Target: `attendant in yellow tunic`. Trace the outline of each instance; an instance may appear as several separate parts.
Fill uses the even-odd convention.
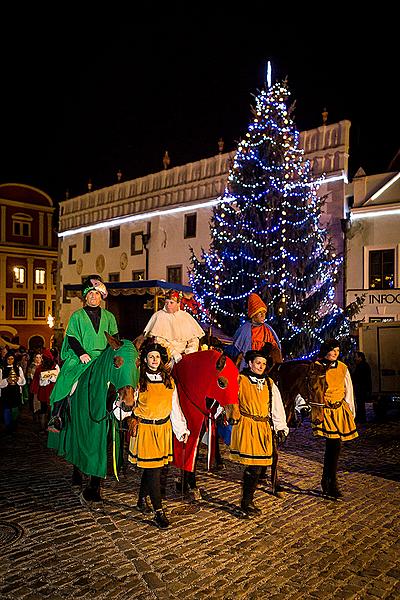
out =
[[[314,398],[315,404],[312,408],[311,420],[314,436],[326,437],[326,444],[323,473],[321,483],[323,495],[332,498],[338,498],[342,496],[338,486],[337,477],[337,470],[342,441],[347,441],[358,437],[355,422],[355,407],[351,377],[347,366],[338,359],[340,351],[338,340],[330,339],[323,343],[319,352],[319,357],[316,362],[326,367],[326,384],[325,389],[321,391],[321,397]]]
[[[178,396],[173,380],[164,365],[168,362],[167,351],[159,344],[149,344],[141,351],[141,360],[139,390],[137,404],[134,410],[134,415],[138,420],[137,433],[130,439],[130,461],[143,469],[137,509],[144,512],[146,508],[145,497],[149,495],[155,512],[154,519],[156,525],[163,530],[169,526],[169,522],[162,508],[160,479],[162,467],[173,460],[173,448],[172,431],[179,441],[186,442],[190,433],[187,427],[186,421],[179,404]]]
[[[279,439],[283,441],[289,433],[284,409],[280,393],[273,381],[264,374],[267,364],[267,357],[262,350],[249,350],[245,356],[245,360],[248,365],[239,375],[239,406],[240,416],[239,420],[233,422],[230,450],[232,458],[245,465],[243,476],[243,491],[240,515],[244,517],[262,512],[253,503],[254,493],[263,467],[271,465],[273,452],[272,428],[276,431]]]

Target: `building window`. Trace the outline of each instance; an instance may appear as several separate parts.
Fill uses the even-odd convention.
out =
[[[26,316],[26,299],[14,298],[13,301],[13,318],[25,318]]]
[[[392,322],[396,319],[393,317],[370,317],[369,320],[370,323],[385,322]]]
[[[85,234],[83,240],[83,253],[90,253],[91,249],[91,234]]]
[[[109,282],[119,282],[120,280],[120,274],[119,272],[115,272],[113,273],[109,273]]]
[[[27,237],[31,237],[31,225],[32,217],[21,213],[17,213],[12,216],[12,227],[13,235]]]
[[[195,238],[196,236],[197,220],[197,214],[195,213],[191,214],[185,215],[184,236],[185,239],[190,238]]]
[[[390,289],[394,288],[395,258],[395,253],[394,249],[386,249],[384,250],[374,250],[369,252],[369,289]]]
[[[110,229],[109,236],[109,246],[110,248],[119,247],[120,245],[120,227],[115,227]]]
[[[135,281],[139,281],[144,280],[144,270],[136,270],[132,271],[132,280]]]
[[[137,232],[131,234],[131,255],[138,255],[143,253],[143,232]]]
[[[46,310],[45,300],[41,299],[37,299],[39,300],[34,300],[34,318],[45,318],[45,308]]]
[[[74,245],[70,245],[68,249],[68,264],[76,264],[76,244]]]
[[[21,285],[25,283],[25,268],[23,267],[15,267],[13,268],[14,276],[14,282]]]
[[[35,268],[35,284],[38,285],[44,285],[45,283],[45,269],[41,268],[37,268],[36,270]]]
[[[51,314],[54,316],[56,312],[56,301],[54,300],[52,300],[52,310]]]
[[[176,265],[172,266],[167,266],[167,281],[171,283],[176,283],[181,284],[182,282],[182,265]]]

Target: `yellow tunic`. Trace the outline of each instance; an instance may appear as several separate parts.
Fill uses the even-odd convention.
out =
[[[154,468],[161,467],[172,461],[173,457],[172,434],[172,428],[170,418],[166,422],[160,425],[154,424],[147,424],[139,421],[137,435],[130,438],[130,452],[129,461],[142,468]],[[161,382],[151,382],[147,381],[147,391],[139,393],[138,404],[134,411],[135,416],[143,419],[160,420],[164,419],[171,414],[172,406],[172,402],[173,388],[169,389]]]
[[[233,459],[243,464],[248,465],[267,466],[272,464],[272,431],[269,421],[263,421],[255,420],[245,414],[263,418],[264,419],[269,419],[271,401],[267,383],[261,389],[246,376],[241,374],[239,377],[239,408],[241,415],[240,422],[232,427],[232,432],[230,450]]]
[[[346,441],[356,438],[358,435],[353,415],[348,404],[344,399],[346,394],[345,383],[345,379],[347,371],[347,366],[340,361],[337,361],[337,367],[327,369],[326,376],[327,388],[324,395],[323,401],[324,405],[323,410],[324,416],[322,424],[312,424],[313,434],[318,436]]]

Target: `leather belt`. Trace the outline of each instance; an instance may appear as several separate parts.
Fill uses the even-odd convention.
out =
[[[271,421],[270,417],[263,417],[255,415],[251,415],[251,414],[240,411],[242,416],[250,418],[255,421],[264,422],[270,423]]]
[[[147,419],[139,417],[138,419],[140,423],[146,424],[161,425],[167,422],[170,418],[169,414],[168,416],[162,419],[156,420],[158,419]]]

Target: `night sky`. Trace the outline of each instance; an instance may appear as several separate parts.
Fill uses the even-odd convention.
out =
[[[299,131],[322,125],[321,111],[327,107],[329,122],[351,119],[350,177],[361,165],[368,174],[386,171],[399,146],[398,54],[394,19],[374,15],[361,21],[321,14],[303,26],[293,13],[272,16],[264,3],[255,2],[248,6],[256,11],[224,15],[215,11],[216,3],[193,5],[194,16],[186,15],[175,7],[161,10],[152,4],[145,15],[126,12],[115,3],[106,14],[71,12],[70,5],[57,5],[57,12],[47,12],[48,25],[37,11],[3,20],[3,31],[0,39],[2,63],[0,183],[19,182],[39,187],[51,195],[56,202],[63,199],[68,189],[70,197],[86,192],[88,178],[92,179],[94,189],[115,183],[117,170],[121,169],[124,180],[162,170],[162,156],[167,149],[171,158],[171,167],[217,154],[219,137],[225,140],[225,151],[233,150],[247,128],[254,93],[264,84],[266,60],[272,60],[274,81],[287,76],[292,99],[296,100],[295,121]]]

